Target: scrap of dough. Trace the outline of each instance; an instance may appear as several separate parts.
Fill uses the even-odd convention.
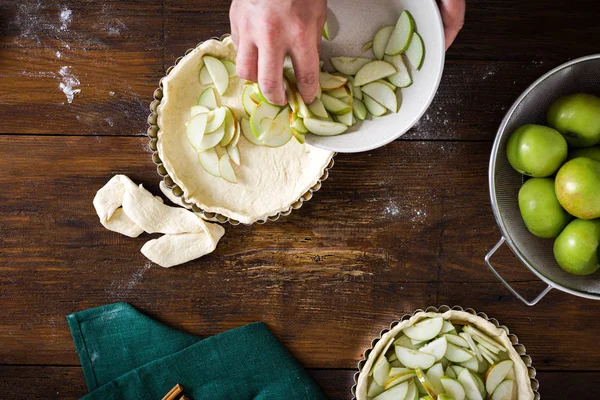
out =
[[[184,203],[183,202],[181,198],[174,195],[172,190],[168,187],[162,180],[159,184],[159,188],[163,194],[168,199],[173,203],[187,209],[191,209],[191,206],[188,205]]]
[[[110,181],[96,193],[93,202],[96,211],[102,225],[107,229],[133,238],[138,236],[144,231],[139,226],[128,217],[121,207],[126,193],[127,189],[136,186],[127,176],[121,175],[115,175]]]
[[[166,268],[185,263],[186,262],[203,256],[214,251],[218,242],[225,232],[224,228],[219,225],[213,224],[209,224],[209,234],[203,233],[190,233],[175,235],[165,235],[158,239],[150,240],[142,247],[141,251],[148,259],[161,266]]]

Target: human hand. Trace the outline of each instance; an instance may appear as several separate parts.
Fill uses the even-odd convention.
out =
[[[466,7],[465,0],[439,0],[439,6],[444,26],[446,50],[449,48],[462,28],[464,23],[465,11]]]
[[[294,67],[298,90],[307,105],[314,100],[318,89],[319,69],[319,55],[321,36],[327,13],[326,0],[233,0],[230,10],[230,18],[233,41],[237,51],[236,68],[238,76],[250,81],[258,82],[264,96],[272,103],[280,105],[286,104],[286,97],[283,85],[283,65],[285,56],[290,54]]]

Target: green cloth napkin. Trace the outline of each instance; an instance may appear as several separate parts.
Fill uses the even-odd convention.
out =
[[[82,398],[88,400],[131,399],[145,399],[158,400],[179,382],[184,388],[184,392],[195,400],[206,399],[258,400],[275,399],[325,399],[324,395],[307,373],[263,323],[256,323],[241,327],[204,339],[168,327],[142,314],[126,303],[117,303],[72,314],[67,318],[90,393]]]

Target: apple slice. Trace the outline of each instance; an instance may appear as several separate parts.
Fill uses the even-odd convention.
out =
[[[449,364],[445,371],[445,376],[446,376],[457,379],[456,378],[456,375],[453,368],[452,369],[450,365]]]
[[[223,154],[219,160],[219,169],[222,177],[229,182],[234,183],[238,183],[237,177],[233,168],[229,157],[227,153]]]
[[[317,98],[315,98],[315,99],[312,103],[308,105],[308,108],[313,115],[319,118],[327,119],[328,115],[323,103],[321,99]]]
[[[361,67],[371,61],[370,59],[359,57],[345,57],[342,56],[338,57],[331,57],[330,59],[331,63],[336,70],[346,75],[355,75]]]
[[[439,393],[436,389],[433,384],[426,375],[421,368],[416,368],[415,371],[418,380],[421,384],[428,394],[430,396],[434,398],[437,398],[437,394]]]
[[[332,90],[326,92],[327,95],[340,99],[341,98],[347,97],[351,95],[348,86],[347,87],[348,83],[340,88]]]
[[[392,112],[398,112],[398,103],[395,91],[391,89],[383,83],[377,82],[373,82],[363,86],[362,89],[363,93],[368,95],[380,104],[384,106]],[[440,328],[441,331],[441,325]]]
[[[227,90],[229,86],[229,74],[224,64],[218,59],[214,57],[210,56],[204,56],[203,59],[204,63],[217,90],[220,95],[224,95]]]
[[[238,166],[240,166],[241,165],[241,161],[239,149],[237,146],[233,146],[229,145],[226,148],[227,153],[229,156],[232,162]]]
[[[405,54],[411,64],[416,70],[420,70],[421,68],[424,56],[424,47],[422,39],[418,33],[414,32],[410,43],[407,49],[406,48]]]
[[[450,333],[456,334],[456,329],[452,323],[446,320],[444,320],[444,323],[441,332],[441,334]]]
[[[355,98],[362,100],[362,91],[360,87],[359,86],[355,86],[354,81],[354,77],[350,76],[348,78],[348,82],[351,89],[352,95]]]
[[[398,337],[393,343],[394,346],[398,346],[405,347],[411,349],[416,350],[419,348],[416,346],[412,345],[410,338],[404,335]]]
[[[351,110],[349,113],[338,115],[335,117],[337,121],[344,124],[348,126],[352,126],[353,124],[353,115]]]
[[[268,129],[259,137],[263,145],[270,147],[280,147],[288,143],[291,139],[293,135],[289,122],[290,118],[290,108],[287,107],[282,110],[272,122]]]
[[[500,349],[494,345],[488,342],[477,336],[473,335],[472,336],[472,337],[477,344],[480,349],[483,348],[494,354],[498,354],[500,353]]]
[[[254,134],[250,126],[250,123],[248,119],[244,118],[243,118],[240,124],[241,128],[242,135],[252,144],[262,146],[263,144]]]
[[[419,349],[419,351],[425,353],[430,354],[434,356],[436,360],[436,362],[441,360],[444,356],[446,352],[448,343],[446,337],[441,337],[430,342],[424,346]]]
[[[208,123],[206,129],[207,134],[214,132],[223,125],[228,114],[228,107],[220,107],[214,110],[213,110],[208,113]]]
[[[347,126],[341,123],[330,121],[324,121],[313,118],[305,118],[304,121],[307,130],[312,133],[319,136],[333,136],[338,135],[346,131],[348,128]]]
[[[204,106],[208,108],[209,109],[214,109],[218,107],[217,101],[213,87],[209,87],[204,90],[201,94],[198,101],[198,105]]]
[[[394,30],[394,25],[389,25],[391,26],[386,26],[378,30],[373,39],[372,46],[373,53],[377,59],[381,60],[384,56],[386,47],[388,43],[392,33]]]
[[[214,147],[218,145],[223,138],[225,134],[225,124],[222,124],[220,128],[219,128],[214,132],[209,134],[205,133],[199,146],[198,150],[207,150]]]
[[[464,362],[459,363],[460,365],[461,366],[466,368],[476,373],[478,373],[480,366],[479,362],[476,357],[473,357],[468,360]]]
[[[430,368],[426,373],[427,377],[433,386],[434,390],[438,393],[443,393],[443,388],[441,384],[441,378],[444,374],[443,367],[441,363],[437,363]]]
[[[493,393],[498,385],[505,379],[511,370],[513,370],[514,362],[510,360],[505,360],[491,366],[486,373],[486,389],[488,393]]]
[[[454,345],[450,343],[448,343],[446,352],[447,353],[443,356],[451,362],[458,363],[467,361],[475,356],[471,351]]]
[[[471,371],[473,377],[477,385],[479,391],[482,397],[485,398],[486,396],[486,392],[485,385],[482,379],[478,374]]]
[[[412,369],[404,367],[394,367],[390,368],[389,376],[392,377],[408,372],[414,372]],[[387,357],[388,361],[390,361],[390,357]],[[395,355],[395,350],[393,353],[394,357]]]
[[[322,36],[325,40],[329,41],[330,39],[328,27],[328,24],[326,20],[322,30]]]
[[[456,334],[447,334],[449,333],[445,334],[444,335],[448,342],[453,344],[459,346],[459,347],[470,348],[470,347],[467,341],[463,338]]]
[[[493,364],[499,361],[499,358],[494,354],[486,348],[480,344],[476,344],[483,357],[486,360],[491,364]]]
[[[219,144],[223,147],[225,147],[230,144],[233,139],[235,135],[236,127],[237,127],[235,118],[233,114],[229,108],[226,108],[226,117],[224,122],[225,128],[225,132],[224,136]]]
[[[305,142],[306,133],[302,132],[300,132],[292,128],[291,127],[293,137],[296,139],[298,143],[302,144],[306,143]]]
[[[207,107],[199,105],[195,106],[193,106],[191,107],[191,111],[190,113],[192,118],[197,115],[200,114],[204,113],[208,114],[210,111]]]
[[[390,55],[398,54],[404,52],[409,46],[415,27],[414,20],[411,14],[405,9],[401,14],[396,24],[385,49],[385,54]]]
[[[385,385],[389,378],[390,365],[383,354],[378,358],[373,367],[372,372],[374,381],[379,385],[385,388]]]
[[[427,369],[431,367],[435,362],[435,357],[429,354],[421,352],[404,347],[399,346],[395,346],[395,351],[399,361],[406,367],[414,369],[418,367],[423,369]]]
[[[502,351],[507,352],[506,348],[495,340],[491,338],[486,334],[482,332],[478,329],[470,325],[468,325],[463,328],[463,332],[467,332],[472,336],[476,336],[497,348],[500,351]]]
[[[514,380],[506,380],[501,383],[498,386],[492,394],[490,400],[513,400],[513,395],[512,397],[513,392]]]
[[[463,387],[458,380],[448,376],[441,376],[441,382],[442,386],[445,393],[451,395],[456,400],[465,400],[466,396],[465,391]]]
[[[381,79],[376,81],[374,81],[383,84],[389,88],[393,91],[395,91],[397,87],[389,81],[385,79]]]
[[[442,328],[444,319],[441,317],[436,317],[434,318],[427,318],[420,321],[413,325],[408,327],[403,330],[404,335],[405,335],[411,339],[424,341],[433,339],[438,335]]]
[[[210,174],[216,177],[220,177],[221,175],[219,167],[219,158],[217,153],[214,148],[210,148],[209,150],[203,151],[198,152],[199,158],[200,163],[204,169],[206,171]]]
[[[270,127],[273,121],[280,111],[280,107],[272,105],[267,102],[262,102],[256,107],[249,120],[252,131],[255,137],[258,138],[261,136],[264,131]]]
[[[458,335],[462,338],[468,343],[469,347],[475,354],[477,358],[480,362],[483,360],[483,357],[478,347],[477,347],[470,334],[466,332],[462,332]]]
[[[347,113],[352,110],[351,106],[340,100],[325,93],[323,93],[320,100],[326,110],[335,115],[339,115]],[[312,109],[311,111],[315,112]]]
[[[384,388],[379,385],[373,380],[369,380],[368,386],[367,389],[367,397],[371,398],[376,396],[380,394],[384,391]]]
[[[319,80],[320,86],[323,90],[331,90],[339,88],[345,85],[347,81],[347,79],[341,76],[335,75],[325,72],[320,72],[319,76]]]
[[[465,391],[466,397],[469,400],[484,400],[480,392],[476,382],[473,376],[473,373],[467,369],[463,369],[458,376],[458,380],[463,387]]]
[[[221,61],[227,70],[228,72],[229,77],[237,76],[236,68],[236,64],[235,63],[228,60],[221,60]]]
[[[423,346],[422,345],[423,343],[427,341],[419,340],[411,339],[411,343],[415,346],[418,348]]]
[[[208,114],[205,113],[201,113],[194,116],[188,123],[186,127],[186,135],[189,142],[196,150],[200,149],[201,143],[205,133],[208,118]]]
[[[200,70],[199,76],[199,80],[201,85],[205,85],[212,84],[213,82],[211,77],[206,66],[203,66]]]
[[[419,396],[417,386],[414,380],[414,379],[410,381],[409,380],[409,385],[407,393],[404,400],[418,400]]]
[[[367,110],[363,102],[359,99],[355,98],[353,102],[353,113],[356,118],[360,120],[364,120],[366,118],[367,114]]]
[[[369,113],[373,115],[374,116],[381,116],[386,113],[387,109],[385,107],[378,103],[369,96],[365,94],[364,93],[363,98],[363,99],[365,106]]]
[[[245,111],[248,116],[250,116],[253,112],[256,107],[256,103],[253,102],[250,96],[254,91],[254,89],[252,85],[244,85],[244,88],[242,94],[242,104]]]
[[[294,117],[291,126],[292,128],[301,133],[307,133],[308,131],[304,123],[302,118],[298,117]]]
[[[397,71],[396,73],[392,75],[387,77],[387,80],[393,84],[394,86],[402,88],[410,86],[412,83],[412,78],[405,63],[401,54],[390,56],[385,55],[384,60],[393,65]]]
[[[387,390],[377,396],[372,399],[374,400],[392,400],[405,399],[408,392],[409,381],[406,381]]]
[[[437,397],[437,400],[455,400],[455,398],[453,396],[443,393]]]
[[[363,86],[371,82],[387,77],[396,73],[397,72],[393,65],[385,61],[375,60],[377,61],[372,61],[362,67],[357,73],[354,79],[354,86]]]
[[[308,118],[312,116],[311,112],[303,100],[299,92],[296,92],[296,97],[298,104],[298,112],[297,110],[298,115],[302,118]]]
[[[241,127],[240,122],[235,119],[235,117],[234,116],[235,126],[235,132],[234,136],[229,145],[233,147],[236,147],[239,141],[239,139],[241,135]]]
[[[387,381],[384,386],[384,389],[387,390],[391,388],[392,387],[404,382],[412,380],[416,375],[414,371],[413,370],[409,370],[407,371],[399,374],[393,375],[390,373],[391,378],[387,380]]]

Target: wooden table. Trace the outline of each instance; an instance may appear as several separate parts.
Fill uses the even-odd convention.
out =
[[[431,305],[460,305],[488,313],[516,333],[535,362],[543,399],[597,399],[600,386],[600,304],[554,291],[532,309],[512,297],[483,264],[484,255],[500,237],[491,209],[487,187],[488,158],[497,127],[512,101],[538,76],[570,59],[599,51],[600,9],[596,0],[559,1],[469,0],[466,27],[449,53],[441,86],[433,105],[414,129],[386,147],[363,154],[338,156],[328,181],[307,205],[276,223],[229,228],[214,254],[177,268],[165,269],[152,265],[138,251],[149,235],[132,240],[102,228],[91,204],[95,192],[116,173],[123,173],[158,194],[158,177],[144,136],[149,103],[160,78],[179,55],[202,40],[228,32],[228,1],[211,0],[64,0],[0,0],[0,287],[0,392],[3,399],[71,399],[86,394],[83,376],[65,319],[68,313],[123,300],[162,322],[204,337],[255,321],[264,321],[303,364],[332,399],[348,399],[357,362],[378,332],[404,313]],[[532,296],[544,286],[505,249],[496,259],[502,272],[517,287]]]

